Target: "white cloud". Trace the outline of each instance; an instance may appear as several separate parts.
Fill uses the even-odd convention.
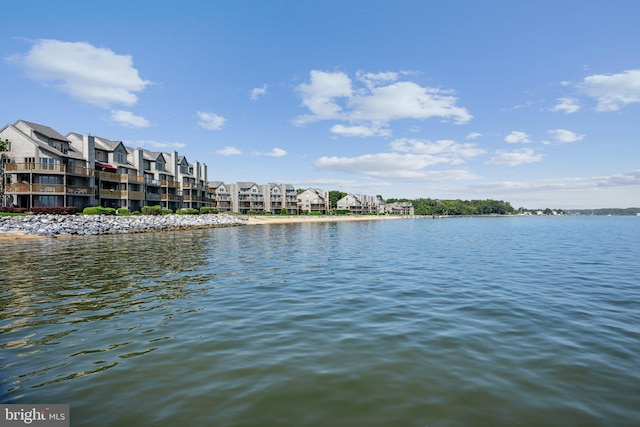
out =
[[[220,155],[226,156],[237,155],[241,155],[242,151],[235,147],[231,146],[225,146],[224,148],[220,150],[216,150],[216,153]]]
[[[271,152],[263,153],[257,153],[257,155],[267,156],[272,157],[282,157],[287,155],[287,153],[285,150],[278,148],[274,148]]]
[[[511,152],[507,152],[500,150],[496,151],[496,155],[487,162],[487,164],[494,165],[502,165],[515,166],[520,164],[537,162],[542,161],[544,155],[535,153],[533,149],[522,149]]]
[[[505,141],[508,143],[531,143],[529,135],[524,132],[518,131],[512,131],[510,134],[505,137]]]
[[[321,157],[314,163],[318,168],[363,175],[379,179],[410,180],[428,181],[433,180],[440,180],[445,175],[452,179],[469,179],[475,176],[467,171],[428,171],[423,168],[441,163],[446,163],[448,159],[436,156],[395,153],[377,153],[348,158],[349,157]]]
[[[454,170],[426,170],[430,167],[443,164],[456,165],[464,162],[464,158],[476,156],[485,152],[470,143],[460,144],[450,140],[433,141],[403,138],[393,141],[390,145],[392,152],[369,154],[353,157],[321,157],[315,163],[316,167],[323,169],[362,175],[372,178],[379,179],[409,181],[429,181],[473,179],[477,178],[474,174],[467,170],[458,169]]]
[[[555,141],[562,143],[570,143],[578,141],[584,139],[585,135],[580,135],[568,130],[562,129],[557,129],[553,130],[549,130],[548,132]]]
[[[388,128],[383,128],[374,125],[370,126],[358,125],[360,126],[345,126],[340,124],[336,124],[329,129],[333,133],[344,136],[356,136],[360,137],[379,136],[388,136],[392,133]]]
[[[24,68],[28,77],[44,85],[51,86],[82,102],[106,108],[114,104],[135,105],[138,99],[135,93],[143,91],[151,82],[141,79],[130,55],[120,55],[107,48],[99,48],[85,42],[69,42],[46,39],[40,39],[35,42],[27,53],[14,55],[5,59]]]
[[[477,147],[476,144],[471,143],[459,144],[452,140],[441,140],[433,142],[427,140],[411,139],[403,138],[393,141],[390,145],[394,151],[428,155],[440,155],[445,156],[449,159],[457,159],[463,157],[474,157],[485,153],[485,151]]]
[[[225,118],[214,113],[204,112],[198,111],[197,115],[200,120],[198,121],[198,125],[206,129],[213,130],[220,130],[226,121]]]
[[[125,126],[138,128],[142,128],[149,127],[150,125],[149,121],[143,117],[134,115],[134,114],[128,111],[119,110],[111,111],[111,120],[115,121]]]
[[[250,92],[250,97],[252,100],[256,100],[261,96],[266,94],[267,92],[267,86],[266,84],[259,88],[253,88]]]
[[[554,107],[550,109],[550,111],[559,112],[564,112],[565,114],[569,114],[577,112],[581,108],[580,104],[578,100],[574,98],[558,98],[557,101],[558,102]]]
[[[594,75],[584,78],[579,86],[583,92],[592,97],[597,98],[598,103],[596,107],[596,111],[616,111],[628,104],[640,102],[640,69],[628,70],[621,73],[609,75]]]
[[[154,149],[161,150],[174,149],[178,149],[185,148],[186,144],[179,142],[161,142],[153,140],[139,140],[131,143],[127,142],[127,145],[131,146],[140,147],[148,147]]]
[[[365,84],[368,88],[372,88],[381,84],[390,82],[394,82],[398,80],[398,73],[396,72],[367,73],[359,70],[356,74],[356,77]]]
[[[482,136],[482,134],[477,132],[472,132],[467,134],[466,139],[468,139],[472,140]]]
[[[310,71],[310,83],[305,83],[298,85],[297,90],[302,98],[302,102],[313,114],[300,116],[294,120],[295,124],[302,125],[320,120],[339,119],[343,118],[342,107],[335,102],[336,98],[343,98],[352,96],[351,81],[347,75],[341,72],[330,73],[316,70]]]
[[[376,87],[364,94],[356,94],[349,100],[349,104],[352,109],[350,115],[351,120],[364,121],[375,121],[385,123],[392,120],[403,119],[416,119],[421,120],[436,117],[452,119],[457,123],[467,123],[472,117],[466,109],[456,106],[457,99],[451,95],[449,91],[426,87],[422,87],[415,83],[406,81],[391,84],[387,86]]]
[[[310,83],[299,84],[297,90],[302,98],[303,105],[307,107],[311,114],[298,116],[294,121],[298,126],[318,121],[329,120],[348,121],[350,127],[361,125],[368,127],[382,126],[393,120],[406,119],[422,120],[435,117],[451,120],[458,124],[468,122],[472,117],[466,109],[456,105],[457,99],[452,95],[452,91],[422,86],[410,81],[397,81],[399,74],[394,72],[376,73],[357,72],[356,77],[364,86],[354,88],[352,80],[343,72],[326,72],[313,69],[310,73]]]

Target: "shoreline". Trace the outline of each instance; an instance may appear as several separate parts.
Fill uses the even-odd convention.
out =
[[[389,215],[358,215],[350,216],[342,215],[302,216],[248,216],[244,215],[239,217],[249,225],[285,224],[312,223],[341,222],[361,221],[384,220],[394,220],[412,218],[416,218],[415,216]]]
[[[315,216],[261,216],[233,215],[240,223],[228,225],[258,225],[316,223],[339,222],[367,221],[386,220],[394,220],[412,218],[416,216],[377,216],[371,215],[349,216],[337,216],[333,215]],[[0,242],[5,242],[40,239],[66,238],[82,237],[86,235],[90,235],[119,234],[117,233],[83,234],[67,234],[45,235],[25,232],[25,230],[13,230],[9,231],[0,231]],[[209,228],[217,228],[221,225],[210,224],[197,226],[159,229],[153,229],[141,230],[137,232],[151,232],[174,231],[178,229]]]

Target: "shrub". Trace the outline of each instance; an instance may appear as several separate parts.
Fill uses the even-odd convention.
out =
[[[90,207],[84,208],[82,213],[86,215],[115,215],[116,213],[116,209],[114,208],[107,208],[99,206],[93,206],[95,207]]]
[[[129,209],[125,207],[124,207],[117,209],[117,215],[129,215]]]
[[[161,209],[161,212],[160,210],[161,215],[166,215],[171,214],[174,212],[170,209]]]
[[[200,214],[218,214],[219,212],[219,210],[217,208],[205,206],[200,208]]]
[[[195,215],[199,214],[199,211],[197,209],[189,208],[183,208],[176,210],[176,212],[175,213],[179,215]]]
[[[162,210],[161,206],[157,205],[155,206],[146,206],[142,207],[141,212],[144,215],[159,215],[163,212],[160,211]]]
[[[320,212],[310,212],[309,215],[314,216],[320,216],[323,214]]]
[[[26,208],[7,206],[3,206],[0,208],[0,212],[12,213],[16,213],[21,214],[26,212],[27,210]]]
[[[55,206],[35,206],[31,208],[31,212],[36,215],[41,214],[67,215],[72,215],[78,212],[78,208],[74,206],[67,207]]]

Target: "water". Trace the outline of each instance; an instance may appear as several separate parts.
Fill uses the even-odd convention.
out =
[[[0,400],[4,403],[70,403],[72,426],[175,426],[501,426],[638,426],[640,417],[640,217],[515,217],[499,218],[431,219],[252,226],[220,229],[0,243]]]

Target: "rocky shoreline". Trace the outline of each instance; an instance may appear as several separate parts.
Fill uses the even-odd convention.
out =
[[[114,234],[122,234],[204,228],[224,227],[244,225],[246,222],[234,216],[225,214],[185,215],[147,215],[125,216],[95,215],[36,215],[0,217],[0,232],[22,232],[26,234],[50,237],[61,236],[80,236]]]

